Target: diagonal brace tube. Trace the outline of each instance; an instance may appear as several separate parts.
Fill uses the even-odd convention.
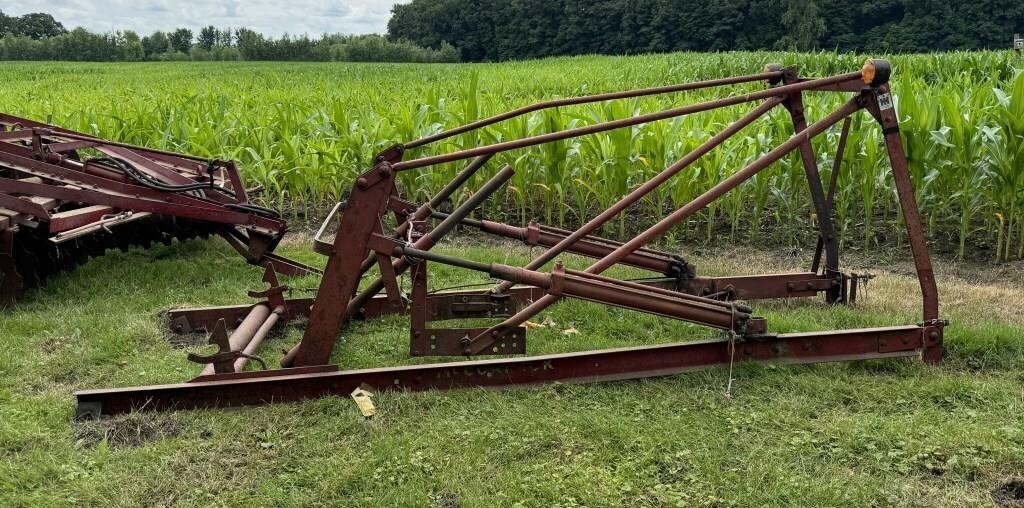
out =
[[[782,71],[770,71],[759,74],[686,83],[650,88],[559,99],[541,102],[526,106],[422,138],[405,144],[405,148],[410,149],[416,148],[460,134],[481,128],[529,113],[546,109],[605,101],[664,94],[702,89],[714,87],[777,79],[782,76]]]
[[[775,97],[769,99],[740,119],[736,121],[673,164],[622,198],[606,210],[592,219],[558,243],[541,254],[524,267],[528,269],[537,269],[550,261],[593,232],[664,183],[750,124],[768,112],[777,105],[783,102],[782,98]],[[495,292],[507,291],[513,284],[504,281],[495,288]]]
[[[850,82],[862,79],[860,71],[826,78],[780,86],[761,91],[726,97],[719,99],[672,109],[555,132],[434,156],[420,158],[396,163],[392,166],[395,171],[415,169],[442,163],[450,162],[558,141],[680,116],[776,97],[784,97],[793,93],[829,84]]]
[[[506,165],[482,187],[461,205],[446,219],[414,243],[414,247],[423,250],[429,250],[483,202],[514,176],[514,172],[511,167]],[[378,278],[365,289],[354,297],[349,300],[339,322],[339,327],[359,309],[384,288],[385,283],[383,278]],[[304,336],[304,340],[291,349],[282,360],[281,365],[287,367],[294,365],[305,340]],[[395,276],[402,274],[410,265],[404,257],[393,261]],[[319,364],[326,364],[329,359],[329,353],[327,358],[319,358]],[[318,362],[302,362],[309,366]],[[339,330],[334,330],[335,335]]]

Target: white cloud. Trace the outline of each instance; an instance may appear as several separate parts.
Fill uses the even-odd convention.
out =
[[[410,0],[196,0],[189,1],[155,0],[36,0],[31,2],[0,0],[0,9],[7,15],[20,15],[30,12],[43,12],[51,14],[68,28],[81,26],[93,31],[133,30],[143,35],[159,30],[165,31],[183,27],[196,31],[203,26],[212,25],[222,28],[244,26],[264,34],[277,37],[285,33],[318,35],[322,33],[385,33],[392,5]]]

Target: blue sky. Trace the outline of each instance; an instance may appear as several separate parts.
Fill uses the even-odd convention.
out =
[[[145,35],[157,30],[166,30],[182,27],[197,30],[203,26],[212,25],[224,28],[245,26],[268,35],[279,36],[285,33],[318,35],[322,33],[385,33],[391,7],[397,3],[406,3],[410,0],[196,0],[184,1],[162,0],[40,0],[24,1],[0,0],[0,8],[6,15],[19,15],[31,12],[48,12],[68,28],[79,26],[98,32],[130,29]]]

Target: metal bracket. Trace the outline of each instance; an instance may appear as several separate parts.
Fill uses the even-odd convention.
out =
[[[318,253],[325,256],[332,256],[335,252],[333,243],[324,239],[328,226],[332,223],[337,214],[346,208],[347,202],[342,200],[334,206],[322,223],[320,227],[315,234],[313,240],[313,250]]]
[[[200,364],[213,364],[216,373],[229,373],[234,372],[234,361],[240,358],[246,358],[257,361],[261,366],[262,371],[268,369],[267,363],[261,358],[257,356],[247,354],[241,351],[234,351],[230,349],[226,325],[223,319],[219,319],[216,325],[208,340],[209,345],[215,345],[219,348],[218,352],[210,355],[201,355],[194,353],[189,353],[186,358],[192,362]]]

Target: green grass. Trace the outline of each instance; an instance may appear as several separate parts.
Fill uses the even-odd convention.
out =
[[[729,373],[722,369],[652,380],[491,391],[376,394],[377,416],[366,421],[347,397],[246,409],[134,415],[92,423],[73,423],[73,390],[182,381],[199,370],[184,359],[187,349],[172,346],[159,313],[170,307],[240,303],[261,277],[219,241],[194,241],[106,255],[57,280],[0,317],[0,506],[239,506],[581,506],[992,506],[991,492],[1011,478],[1024,476],[1024,321],[1019,312],[1024,293],[1021,270],[993,283],[999,274],[949,262],[939,262],[944,317],[954,320],[948,331],[949,359],[938,367],[907,359],[812,366],[744,366],[737,369],[731,399],[724,395]],[[549,326],[531,333],[530,354],[685,340],[709,336],[704,329],[594,304],[568,301],[551,309]],[[888,261],[858,308],[827,308],[819,300],[755,304],[776,332],[916,322],[919,312],[914,279],[906,275],[906,263]],[[347,327],[341,336],[335,359],[346,368],[407,364],[407,320],[392,317]],[[777,252],[711,251],[686,254],[706,274],[795,269],[808,261]],[[476,259],[525,264],[527,247],[457,243],[440,248]],[[435,267],[432,282],[436,288],[482,281],[477,274]],[[270,359],[299,339],[302,327],[293,323],[284,334],[266,343],[263,353]],[[281,251],[309,262],[320,262],[306,247],[289,242]],[[307,279],[292,282],[297,289],[315,284]],[[581,333],[564,335],[570,325]]]

